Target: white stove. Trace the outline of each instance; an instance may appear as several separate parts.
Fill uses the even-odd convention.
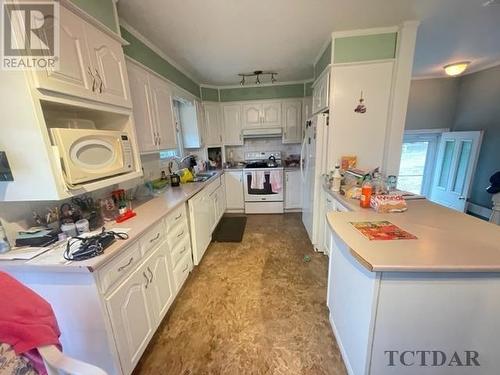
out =
[[[284,189],[284,176],[281,160],[281,152],[247,152],[245,155],[246,166],[244,172],[245,206],[245,213],[251,214],[274,213],[283,213],[284,209],[283,195]]]

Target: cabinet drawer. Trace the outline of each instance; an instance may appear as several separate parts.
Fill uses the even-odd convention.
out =
[[[108,263],[98,271],[98,276],[102,293],[108,291],[111,286],[124,278],[132,272],[136,268],[135,266],[140,262],[142,258],[138,242],[136,242],[119,255]]]
[[[165,237],[166,233],[164,227],[164,221],[162,220],[157,224],[150,229],[141,237],[140,242],[142,254],[146,254],[147,253],[163,241]]]
[[[172,263],[174,267],[176,267],[186,254],[190,254],[191,252],[189,237],[185,237],[180,243],[175,246],[172,247],[171,253]]]
[[[181,205],[181,206],[176,209],[170,214],[166,217],[166,228],[167,232],[169,232],[177,225],[181,222],[183,222],[187,220],[185,203]]]
[[[174,268],[174,278],[176,286],[176,289],[179,290],[180,289],[187,278],[190,272],[191,266],[191,258],[190,254],[186,254],[180,261],[178,265]]]
[[[167,236],[168,242],[171,249],[173,248],[180,242],[185,238],[189,236],[189,232],[188,225],[187,221],[183,221],[171,229]]]

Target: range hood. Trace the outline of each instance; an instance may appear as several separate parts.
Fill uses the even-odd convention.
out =
[[[251,128],[247,129],[243,129],[242,133],[244,138],[262,138],[277,137],[281,137],[282,135],[282,129],[280,128]]]

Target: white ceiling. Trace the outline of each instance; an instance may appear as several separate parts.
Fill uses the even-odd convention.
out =
[[[118,7],[120,17],[160,49],[193,78],[200,83],[216,85],[233,85],[238,83],[237,73],[260,69],[277,71],[279,82],[312,79],[312,63],[332,31],[395,25],[406,19],[420,19],[422,23],[418,35],[414,71],[414,76],[442,76],[442,65],[462,59],[474,61],[470,69],[480,68],[500,60],[500,5],[483,8],[481,4],[486,0],[243,0],[119,0]]]

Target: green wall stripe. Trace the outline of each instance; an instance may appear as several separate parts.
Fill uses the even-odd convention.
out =
[[[394,58],[396,49],[397,37],[397,33],[386,33],[382,34],[378,34],[335,38],[334,49],[334,63],[343,63],[387,59]]]
[[[204,101],[213,101],[218,102],[219,100],[219,98],[218,89],[203,87],[201,87],[201,99]]]
[[[115,4],[113,0],[72,0],[70,1],[84,11],[98,20],[113,31],[118,33],[117,22],[115,15]]]
[[[130,43],[128,46],[124,46],[124,53],[128,56],[143,64],[154,71],[159,74],[198,97],[200,97],[200,86],[148,47],[124,28],[121,26],[121,33],[123,38]]]
[[[279,85],[256,87],[249,87],[220,89],[220,96],[221,102],[237,101],[244,100],[252,100],[275,99],[283,98],[304,97],[304,86],[303,82],[298,84]]]
[[[312,96],[313,92],[313,90],[312,86],[313,82],[312,81],[310,82],[305,83],[305,96],[307,97]]]
[[[329,44],[314,67],[314,78],[316,79],[331,62],[332,43],[330,42]]]

